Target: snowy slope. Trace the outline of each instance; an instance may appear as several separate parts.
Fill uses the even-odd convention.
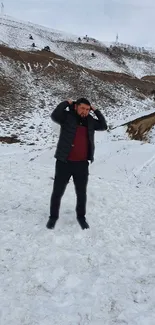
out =
[[[155,299],[154,287],[155,283],[154,271],[155,257],[154,251],[155,241],[155,220],[154,216],[155,204],[154,198],[155,194],[154,184],[149,183],[155,171],[154,145],[142,144],[138,142],[120,139],[121,133],[124,138],[123,129],[116,133],[101,132],[96,135],[96,160],[90,167],[90,181],[88,187],[87,217],[90,224],[90,230],[82,231],[76,221],[75,214],[75,196],[72,179],[68,186],[61,205],[61,216],[54,231],[48,231],[45,227],[49,212],[49,201],[52,188],[54,173],[54,148],[50,149],[52,139],[48,139],[46,146],[25,147],[1,145],[0,166],[0,219],[1,259],[0,274],[1,290],[1,324],[11,325],[52,325],[104,325],[124,324],[133,325],[154,325],[155,313],[154,307]],[[149,173],[150,163],[152,167],[152,173]]]
[[[28,39],[29,41],[29,46],[31,46],[33,40],[29,40],[29,34],[34,35],[39,38],[35,39],[39,42],[42,40],[47,42],[48,41],[73,41],[77,39],[77,36],[73,35],[70,35],[60,31],[54,30],[38,25],[27,22],[20,21],[12,17],[11,17],[4,15],[5,16],[0,16],[1,30],[1,41],[5,42],[6,43],[11,47],[27,48],[28,44]],[[19,33],[16,33],[18,29]]]
[[[118,55],[108,55],[105,48],[109,48],[110,44],[106,44],[96,41],[95,43],[91,38],[88,43],[81,36],[81,42],[77,41],[79,36],[67,34],[63,32],[46,28],[35,24],[23,22],[7,16],[0,16],[0,43],[10,47],[25,50],[32,50],[32,43],[35,42],[36,48],[40,50],[46,46],[50,46],[51,51],[66,58],[79,65],[96,70],[120,72],[124,72],[140,78],[143,76],[151,74],[151,75],[155,74],[154,61],[154,53],[148,51],[148,63],[146,62],[147,58],[145,54],[145,58],[141,54],[141,61],[137,60],[135,55],[129,52],[127,57],[123,55],[123,52],[119,52]],[[34,40],[29,40],[29,33],[33,36]],[[95,55],[95,58],[92,57],[92,51]]]
[[[155,75],[155,61],[153,62],[148,62],[137,60],[139,59],[124,58],[124,60],[129,69],[129,70],[132,75],[133,71],[135,75],[139,78],[141,78],[146,75]]]
[[[96,70],[107,71],[112,71],[119,72],[121,73],[127,71],[121,67],[117,63],[113,61],[109,58],[103,53],[100,53],[96,51],[93,51],[93,52],[89,49],[84,49],[79,47],[79,48],[74,50],[74,52],[71,47],[67,57],[72,61],[79,65]],[[92,53],[94,53],[94,57],[92,57]]]
[[[6,95],[1,98],[0,105],[0,136],[9,136],[15,133],[20,140],[30,144],[40,142],[43,144],[46,143],[46,139],[54,133],[51,127],[50,115],[54,107],[61,101],[67,98],[71,98],[75,99],[82,96],[88,97],[91,103],[103,111],[109,122],[114,127],[137,117],[137,113],[140,116],[153,111],[154,101],[146,97],[142,100],[135,96],[137,91],[132,90],[121,84],[106,82],[90,74],[84,69],[77,70],[75,65],[68,67],[60,65],[57,59],[49,59],[40,63],[37,62],[37,55],[35,63],[32,63],[32,57],[26,61],[16,61],[2,56],[0,59],[0,76],[3,83],[4,77],[8,82],[12,84],[12,90],[8,89]],[[51,72],[46,74],[49,64],[49,60],[56,69],[56,73]],[[64,73],[60,74],[63,68]],[[61,63],[66,61],[61,60]],[[17,58],[19,57],[17,52]]]

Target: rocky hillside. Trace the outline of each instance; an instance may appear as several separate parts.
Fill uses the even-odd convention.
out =
[[[96,105],[103,110],[108,120],[111,124],[121,121],[140,112],[146,112],[152,109],[152,101],[150,95],[151,91],[155,89],[155,54],[144,49],[138,49],[126,45],[106,44],[97,41],[88,37],[81,37],[70,35],[66,35],[60,32],[47,29],[43,27],[17,21],[9,17],[0,17],[0,24],[0,132],[2,137],[12,133],[29,143],[36,140],[42,139],[44,134],[51,131],[49,115],[51,111],[59,101],[69,98],[76,98],[80,96],[86,96]]]

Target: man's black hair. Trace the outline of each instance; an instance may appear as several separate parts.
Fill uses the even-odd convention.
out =
[[[76,102],[77,105],[84,104],[91,106],[90,102],[85,98],[79,98]]]

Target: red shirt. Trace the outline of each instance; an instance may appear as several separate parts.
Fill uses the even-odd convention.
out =
[[[72,148],[70,153],[68,157],[68,160],[75,161],[80,161],[87,160],[88,158],[88,132],[87,127],[83,126],[77,126],[76,132],[73,144],[72,143]]]

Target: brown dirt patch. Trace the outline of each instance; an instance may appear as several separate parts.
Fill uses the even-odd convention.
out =
[[[9,144],[18,143],[21,141],[15,136],[0,136],[0,142]]]
[[[128,125],[127,130],[127,131],[131,139],[140,140],[140,141],[148,139],[147,138],[147,134],[150,130],[155,124],[155,113],[153,113],[146,116],[143,116],[132,121],[123,125]]]
[[[155,76],[153,75],[149,75],[151,76],[147,75],[143,77],[142,76],[141,80],[149,81],[155,83]],[[155,87],[155,86],[154,85],[154,87]]]

